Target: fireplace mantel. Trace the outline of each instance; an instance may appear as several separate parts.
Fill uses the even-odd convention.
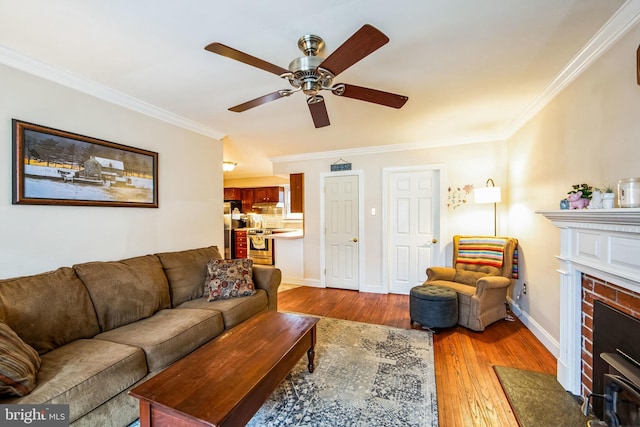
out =
[[[623,225],[640,227],[640,208],[617,208],[613,209],[584,209],[580,210],[576,209],[562,210],[543,210],[535,212],[543,215],[556,224],[557,223],[571,223],[594,224],[599,224],[607,227],[612,226]],[[640,230],[636,230],[635,233],[640,233]]]
[[[560,231],[560,254],[556,256],[560,263],[558,270],[560,274],[560,349],[557,378],[564,388],[577,395],[581,392],[581,329],[582,273],[586,273],[634,292],[640,292],[640,208],[619,208],[612,209],[559,210],[535,211],[550,220]]]

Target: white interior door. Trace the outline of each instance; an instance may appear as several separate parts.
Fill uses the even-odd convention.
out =
[[[325,192],[325,286],[330,287],[358,290],[359,284],[359,184],[358,175],[343,175],[339,176],[326,177],[324,182]]]
[[[437,242],[436,231],[439,223],[438,172],[431,170],[393,172],[389,174],[388,219],[389,252],[388,256],[389,268],[389,291],[393,293],[408,294],[412,287],[423,283],[426,279],[426,268],[433,264],[437,259]]]

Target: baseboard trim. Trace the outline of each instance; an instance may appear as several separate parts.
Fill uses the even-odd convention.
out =
[[[537,322],[525,311],[523,311],[519,305],[509,298],[508,301],[511,307],[511,310],[534,335],[552,354],[557,359],[559,359],[560,347],[559,342],[555,339]]]

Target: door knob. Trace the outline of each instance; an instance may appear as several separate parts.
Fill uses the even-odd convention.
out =
[[[358,242],[358,238],[356,237],[355,237],[351,240],[354,242]]]
[[[438,241],[435,237],[433,240],[432,238],[432,244],[434,244],[438,243]]]

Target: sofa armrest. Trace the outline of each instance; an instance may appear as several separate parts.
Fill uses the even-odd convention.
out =
[[[271,311],[277,311],[277,304],[278,288],[281,282],[281,270],[277,268],[259,265],[253,265],[252,273],[253,275],[253,280],[256,288],[262,289],[266,291],[268,296],[268,309]]]
[[[493,289],[497,289],[506,288],[511,285],[511,280],[505,277],[499,276],[486,276],[477,280],[476,285],[476,296],[480,297],[487,291]]]
[[[451,267],[429,267],[426,272],[427,272],[427,282],[437,280],[454,281],[456,270]]]

